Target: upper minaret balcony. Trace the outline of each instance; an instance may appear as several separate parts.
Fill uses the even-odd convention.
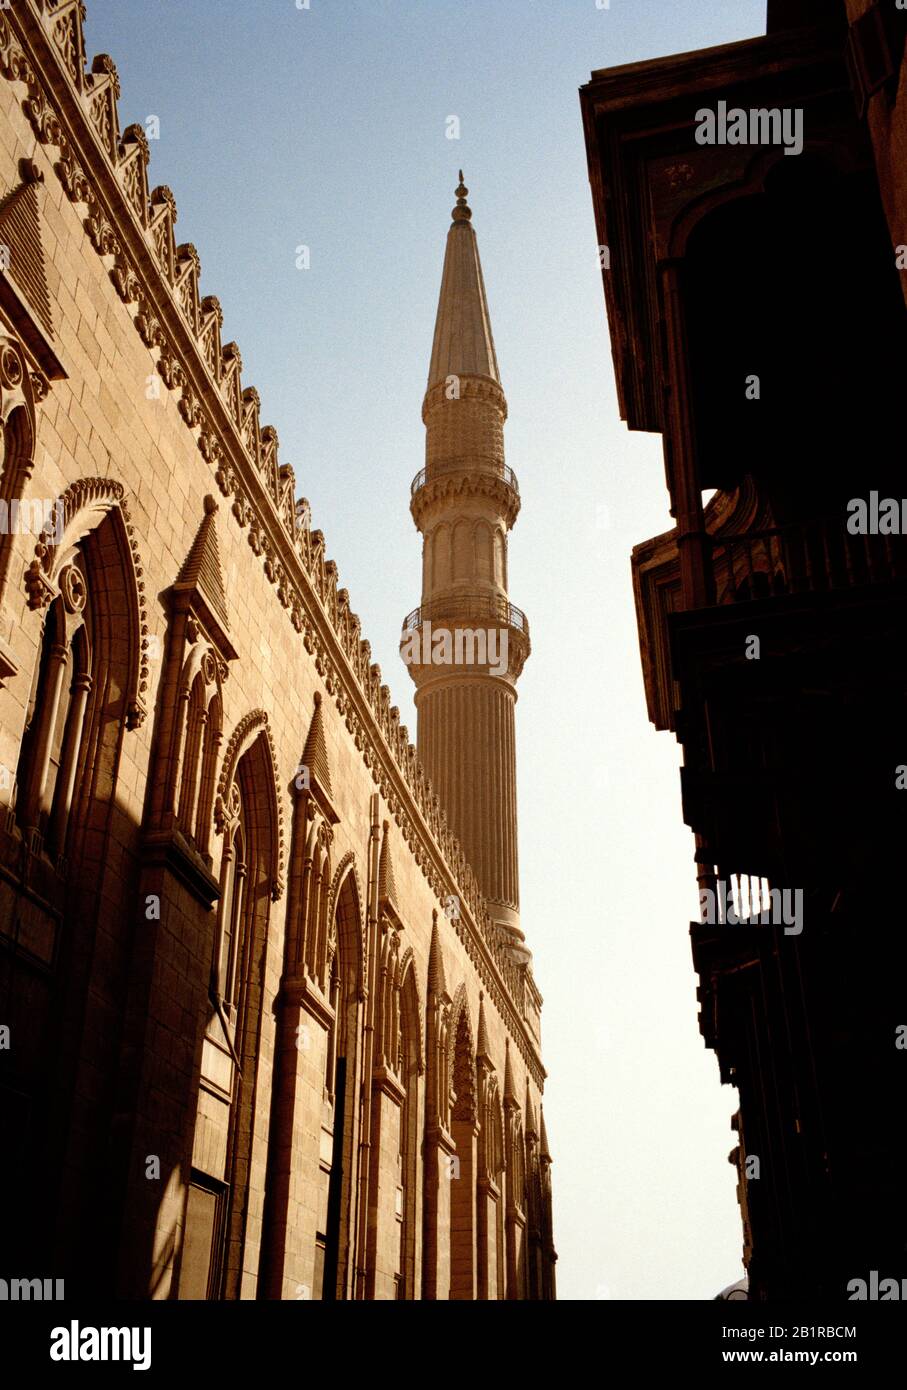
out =
[[[508,465],[483,467],[465,463],[462,459],[452,458],[447,461],[424,466],[416,475],[411,484],[410,510],[417,528],[424,531],[424,523],[430,511],[438,504],[445,504],[452,496],[466,492],[476,495],[484,494],[493,501],[508,530],[514,525],[520,509],[520,497],[517,476]]]

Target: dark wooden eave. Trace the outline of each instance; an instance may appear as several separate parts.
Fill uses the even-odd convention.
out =
[[[818,27],[789,30],[717,47],[594,71],[579,93],[599,246],[610,248],[610,267],[603,274],[620,413],[631,429],[664,432],[664,388],[656,265],[670,257],[669,230],[679,213],[696,198],[730,181],[741,161],[740,147],[699,147],[695,141],[696,112],[710,99],[748,108],[811,103],[849,91],[845,59],[846,26],[834,10],[829,22]]]

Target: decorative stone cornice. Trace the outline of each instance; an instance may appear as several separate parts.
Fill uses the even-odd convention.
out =
[[[501,412],[502,420],[506,422],[508,410],[506,399],[502,388],[499,383],[488,377],[464,374],[456,378],[456,400],[479,400],[496,406]],[[428,417],[436,408],[448,405],[451,400],[450,387],[446,381],[440,381],[429,388],[424,397],[422,411],[423,423],[428,424]]]
[[[505,953],[461,846],[445,825],[439,805],[365,639],[319,532],[298,524],[293,470],[278,463],[276,431],[259,425],[258,393],[241,384],[241,358],[236,344],[220,344],[222,312],[215,296],[198,296],[199,259],[194,247],[175,244],[176,202],[168,187],[159,185],[147,196],[147,144],[130,125],[120,137],[118,109],[119,83],[112,59],[100,54],[86,73],[82,24],[85,13],[81,0],[20,0],[13,10],[0,10],[0,74],[23,87],[22,104],[40,143],[58,150],[54,167],[71,201],[85,210],[84,226],[169,390],[180,393],[179,410],[224,496],[233,498],[232,510],[309,653],[416,860],[439,899],[454,892],[462,903],[460,917],[453,925],[508,1025],[539,1085],[545,1073],[522,1017],[523,973]],[[461,388],[501,405],[503,394],[494,381],[463,377]]]

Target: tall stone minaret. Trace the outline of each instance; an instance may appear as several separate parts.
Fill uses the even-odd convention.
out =
[[[412,484],[411,514],[423,537],[422,603],[405,621],[400,649],[417,687],[418,751],[453,830],[461,842],[493,915],[513,947],[520,948],[514,712],[517,681],[530,648],[526,617],[509,602],[507,587],[507,537],[521,506],[516,478],[504,461],[503,428],[508,409],[500,381],[479,255],[461,170],[447,243],[423,416],[426,429],[426,465]]]

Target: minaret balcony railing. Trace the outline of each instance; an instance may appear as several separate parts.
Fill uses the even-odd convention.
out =
[[[519,496],[519,489],[516,473],[508,466],[504,465],[500,468],[472,468],[458,460],[430,466],[431,478],[428,478],[429,469],[425,466],[418,472],[411,484],[411,498],[415,496],[427,483],[447,474],[466,472],[476,472],[498,479],[506,484]]]
[[[529,637],[529,625],[525,613],[507,600],[493,595],[469,592],[452,595],[422,605],[408,614],[403,623],[403,634],[413,631],[427,622],[442,619],[473,624],[488,619],[507,626]]]

